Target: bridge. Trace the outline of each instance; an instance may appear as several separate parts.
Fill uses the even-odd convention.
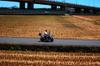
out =
[[[94,13],[100,12],[100,8],[91,6],[82,5],[78,4],[74,4],[65,2],[65,0],[60,1],[58,0],[0,0],[3,1],[10,1],[19,2],[20,4],[19,3],[20,9],[25,9],[25,3],[29,4],[27,6],[28,11],[29,10],[33,10],[34,8],[34,4],[38,4],[51,5],[51,10],[55,10],[56,11],[57,10],[57,6],[60,6],[60,10],[63,11],[65,11],[66,8],[74,8],[75,12],[76,13],[80,13],[83,9],[84,13],[89,13],[91,10],[93,14]]]

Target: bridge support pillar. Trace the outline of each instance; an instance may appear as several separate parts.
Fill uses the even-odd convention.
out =
[[[84,13],[90,13],[90,10],[88,9],[84,9]]]
[[[29,2],[28,3],[28,9],[32,10],[34,8],[33,3]]]
[[[98,12],[98,10],[94,9],[92,11],[93,14],[97,14]]]
[[[57,10],[57,6],[53,5],[51,5],[51,9],[53,10]]]
[[[75,13],[81,13],[81,9],[79,8],[75,8]]]
[[[20,9],[25,9],[25,2],[20,2]]]
[[[62,11],[65,11],[65,6],[60,6],[60,10]]]

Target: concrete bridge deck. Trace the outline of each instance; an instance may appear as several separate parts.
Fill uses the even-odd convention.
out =
[[[54,5],[58,6],[56,5],[61,6],[69,7],[76,8],[82,8],[95,9],[99,9],[100,11],[100,8],[95,7],[91,6],[81,5],[77,4],[73,4],[65,2],[62,1],[62,2],[57,1],[53,0],[0,0],[1,1],[9,1],[22,2],[29,2],[35,4],[33,3],[40,4],[50,5]]]
[[[34,4],[38,4],[51,5],[51,10],[53,10],[57,11],[57,6],[61,7],[59,8],[61,11],[65,11],[66,8],[74,8],[75,13],[79,13],[83,12],[86,13],[99,14],[100,12],[100,8],[98,7],[88,6],[79,4],[75,4],[64,2],[66,1],[60,1],[62,2],[55,0],[0,0],[1,1],[10,1],[19,2],[20,4],[19,3],[20,9],[24,9],[33,10],[34,8]],[[27,3],[27,8],[25,8],[25,3]]]

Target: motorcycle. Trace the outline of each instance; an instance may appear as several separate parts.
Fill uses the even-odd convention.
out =
[[[41,43],[42,42],[53,42],[54,40],[54,38],[52,36],[48,35],[43,35],[43,37],[41,33],[39,33]]]

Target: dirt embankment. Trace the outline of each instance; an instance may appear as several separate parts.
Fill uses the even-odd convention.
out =
[[[100,25],[97,25],[90,21],[81,19],[79,18],[67,15],[68,16],[60,16],[44,15],[30,15],[32,16],[28,15],[0,15],[0,36],[13,37],[33,37],[37,38],[38,37],[38,33],[41,32],[42,32],[46,29],[50,31],[54,36],[56,38],[68,38],[83,39],[100,39]]]

